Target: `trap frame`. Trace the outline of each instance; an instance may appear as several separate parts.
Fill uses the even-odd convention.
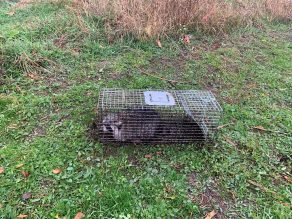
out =
[[[211,138],[215,132],[219,122],[222,112],[222,108],[211,91],[189,90],[151,90],[133,89],[129,90],[123,89],[113,89],[105,88],[100,91],[98,103],[98,117],[96,123],[99,141],[105,144],[120,144],[131,143],[138,144],[142,143],[151,144],[190,143],[198,141],[205,141]]]

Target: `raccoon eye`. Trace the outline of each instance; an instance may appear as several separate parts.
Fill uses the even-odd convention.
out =
[[[105,126],[107,130],[111,132],[112,130],[111,126],[108,124],[104,124],[104,126]]]

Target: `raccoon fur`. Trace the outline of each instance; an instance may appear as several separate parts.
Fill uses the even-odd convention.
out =
[[[102,131],[106,136],[110,136],[117,142],[141,143],[145,143],[150,142],[155,139],[159,129],[161,122],[159,114],[155,111],[150,109],[133,109],[129,110],[125,110],[120,112],[114,113],[110,113],[103,117],[102,126]]]
[[[170,120],[169,118],[162,120],[161,125],[162,128],[160,132],[158,137],[160,141],[164,141],[162,142],[169,141],[175,143],[181,143],[193,141],[201,141],[205,139],[205,136],[201,128],[198,124],[197,122],[193,121],[193,119],[187,116],[183,118],[177,118],[173,120]]]

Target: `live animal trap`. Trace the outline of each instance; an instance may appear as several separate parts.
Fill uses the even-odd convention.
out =
[[[103,143],[111,143],[123,144],[127,143],[142,144],[150,144],[189,143],[197,141],[205,141],[211,137],[217,127],[222,110],[212,93],[208,91],[184,90],[134,90],[112,89],[104,89],[100,91],[98,106],[98,117],[95,123],[99,141]]]

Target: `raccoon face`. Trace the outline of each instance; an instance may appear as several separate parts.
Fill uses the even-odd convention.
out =
[[[117,114],[108,114],[108,115],[104,117],[102,124],[103,131],[106,132],[112,132],[118,130],[120,130],[123,124],[120,120]]]

